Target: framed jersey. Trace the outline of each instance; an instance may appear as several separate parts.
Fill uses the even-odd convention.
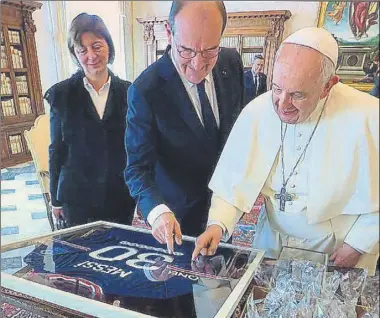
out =
[[[231,316],[252,279],[255,270],[263,258],[264,252],[221,243],[215,256],[200,256],[191,262],[191,255],[194,248],[194,238],[184,236],[182,245],[176,246],[174,254],[169,254],[165,245],[159,244],[152,236],[149,230],[105,222],[97,222],[59,231],[46,235],[5,245],[1,249],[2,273],[1,285],[3,289],[11,290],[45,306],[57,307],[92,317],[227,317]]]

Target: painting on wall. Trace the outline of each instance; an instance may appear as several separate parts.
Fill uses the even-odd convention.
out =
[[[379,2],[357,1],[353,2],[349,1],[330,1],[320,3],[318,23],[318,27],[322,27],[328,30],[334,37],[337,41],[339,46],[339,57],[337,69],[337,73],[340,77],[342,81],[364,91],[370,90],[373,85],[374,77],[379,75]]]

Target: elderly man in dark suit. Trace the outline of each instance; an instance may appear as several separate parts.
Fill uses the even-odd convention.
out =
[[[237,117],[242,109],[244,96],[243,69],[241,59],[235,50],[218,47],[226,24],[227,16],[223,2],[181,1],[173,1],[166,29],[169,43],[166,53],[139,76],[128,90],[128,103],[126,139],[126,148],[128,155],[128,162],[125,175],[130,191],[143,215],[152,227],[153,236],[160,242],[167,245],[169,251],[173,251],[174,240],[180,245],[182,233],[195,236],[200,234],[205,227],[211,195],[208,184],[223,146]]]
[[[247,104],[255,98],[267,91],[267,76],[263,73],[264,67],[264,58],[260,55],[256,55],[251,70],[245,72],[244,75],[245,99],[245,104]]]

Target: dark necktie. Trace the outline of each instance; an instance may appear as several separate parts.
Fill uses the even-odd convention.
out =
[[[203,121],[206,132],[211,139],[217,144],[218,140],[218,128],[216,120],[210,103],[205,90],[205,80],[204,80],[198,84],[197,85],[198,94],[201,106]]]

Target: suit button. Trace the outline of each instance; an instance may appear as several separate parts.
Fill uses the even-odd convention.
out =
[[[291,188],[295,188],[296,187],[293,183],[291,186]]]
[[[298,145],[296,148],[297,151],[300,151],[301,149],[300,145],[299,147]]]

